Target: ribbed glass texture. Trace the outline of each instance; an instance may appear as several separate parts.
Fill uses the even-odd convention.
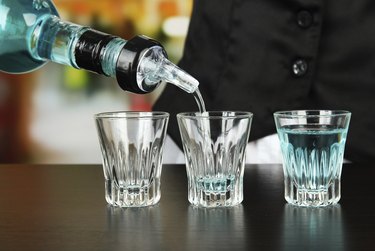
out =
[[[191,204],[204,207],[214,207],[233,206],[242,202],[243,198],[243,179],[245,160],[245,152],[250,131],[252,119],[252,114],[247,112],[205,112],[203,113],[182,113],[177,115],[179,127],[182,139],[184,149],[188,182],[188,199]]]
[[[341,194],[340,186],[342,166],[346,139],[350,117],[350,113],[345,111],[293,111],[291,112],[281,112],[275,113],[275,120],[283,157],[285,192],[285,198],[288,203],[300,206],[324,206],[335,204],[340,200]]]
[[[102,153],[104,177],[105,179],[105,197],[107,202],[113,206],[126,207],[131,207],[148,206],[156,204],[160,199],[161,195],[160,188],[160,180],[162,168],[162,155],[169,115],[168,113],[160,112],[116,112],[114,113],[103,113],[95,115],[97,129]]]

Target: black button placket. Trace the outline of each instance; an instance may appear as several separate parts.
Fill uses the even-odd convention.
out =
[[[308,33],[306,32],[311,32],[311,29],[314,23],[314,12],[312,11],[307,8],[299,10],[296,14],[296,24],[301,32]],[[297,77],[301,77],[305,76],[308,72],[310,67],[309,62],[309,58],[306,57],[303,52],[300,52],[300,56],[298,57],[292,62],[291,69],[293,76]]]

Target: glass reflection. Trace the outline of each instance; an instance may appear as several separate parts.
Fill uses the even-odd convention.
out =
[[[292,205],[286,204],[284,208],[283,227],[283,236],[281,242],[282,250],[300,250],[308,246],[308,250],[345,250],[345,233],[341,206],[339,205],[321,208],[296,207]]]
[[[160,234],[154,234],[160,232],[162,225],[160,214],[160,209],[159,205],[147,207],[131,208],[120,208],[107,205],[107,234],[106,238],[111,239],[110,243],[115,247],[121,247],[122,250],[163,250],[162,243],[162,239]],[[109,246],[107,250],[112,250]]]
[[[245,250],[246,244],[244,241],[246,238],[244,211],[242,204],[234,207],[210,208],[200,208],[190,205],[188,209],[187,238],[187,250],[200,250],[211,249],[215,246],[219,250],[239,250],[237,249]]]

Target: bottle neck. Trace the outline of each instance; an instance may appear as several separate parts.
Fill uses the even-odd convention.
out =
[[[108,76],[116,77],[116,65],[119,54],[127,41],[123,39],[94,30],[87,27],[63,21],[56,16],[47,16],[37,23],[30,40],[30,51],[33,57],[38,60],[49,60],[57,63],[71,66],[79,69],[83,69],[87,70]]]
[[[29,50],[33,58],[37,60],[49,60],[57,63],[71,66],[79,69],[83,69],[108,76],[115,77],[120,87],[125,90],[136,93],[148,93],[154,90],[162,81],[166,81],[175,85],[190,93],[194,92],[198,86],[199,82],[167,60],[167,55],[160,43],[152,39],[142,36],[136,36],[129,41],[82,26],[60,20],[58,16],[46,15],[41,17],[32,31],[29,42]]]

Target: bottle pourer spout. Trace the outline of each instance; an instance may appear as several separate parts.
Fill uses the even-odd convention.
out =
[[[170,83],[180,88],[186,92],[191,93],[195,92],[197,90],[199,83],[198,81],[186,72],[171,62],[167,59],[166,54],[162,47],[157,46],[150,48],[148,52],[144,54],[144,55],[140,62],[139,67],[137,79],[138,83],[142,81],[147,85],[154,85],[163,81]]]
[[[194,93],[198,88],[199,82],[194,78],[167,59],[167,54],[159,42],[144,36],[136,36],[127,42],[121,51],[116,64],[116,77],[121,88],[136,93],[148,93],[154,90],[158,85],[164,81],[175,85],[188,93]]]
[[[180,68],[168,60],[169,59],[164,58],[162,63],[161,66],[160,73],[159,73],[161,78],[162,78],[167,82],[175,85],[180,88],[186,92],[191,93],[195,92],[199,85],[199,83],[196,79]]]

